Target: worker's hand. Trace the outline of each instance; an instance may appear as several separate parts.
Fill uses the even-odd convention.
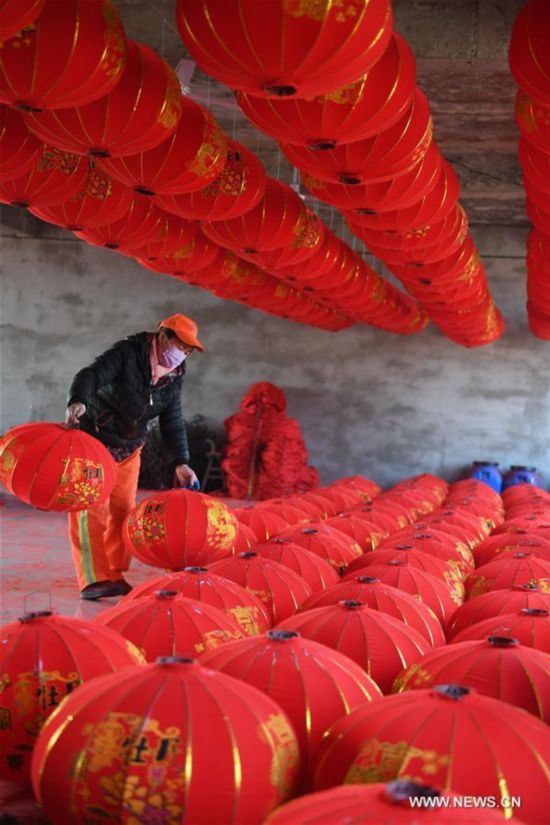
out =
[[[83,403],[75,402],[67,407],[65,418],[65,422],[67,426],[72,427],[78,426],[79,420],[86,411],[86,407]]]
[[[184,488],[188,488],[199,489],[200,487],[198,479],[194,471],[186,464],[183,464],[176,466],[175,471],[176,480],[178,485]]]

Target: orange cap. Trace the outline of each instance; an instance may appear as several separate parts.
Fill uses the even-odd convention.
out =
[[[177,336],[180,341],[199,350],[204,353],[204,348],[198,339],[198,329],[197,325],[193,320],[186,316],[181,314],[176,314],[167,318],[160,322],[159,327],[163,327],[172,330]]]

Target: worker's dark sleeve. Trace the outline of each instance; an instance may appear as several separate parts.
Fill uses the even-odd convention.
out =
[[[124,360],[123,353],[125,342],[121,341],[116,343],[109,349],[95,359],[92,364],[79,371],[74,377],[69,390],[67,402],[68,406],[79,401],[89,407],[93,399],[99,389],[117,381],[122,373]]]
[[[189,463],[189,451],[186,428],[181,405],[181,381],[176,381],[170,388],[170,393],[166,404],[159,416],[159,421],[162,438],[166,448],[171,455],[175,466]]]

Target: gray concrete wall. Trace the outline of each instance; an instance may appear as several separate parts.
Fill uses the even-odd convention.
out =
[[[486,227],[472,230],[485,261],[493,292],[507,317],[508,329],[504,339],[489,347],[467,352],[443,338],[434,327],[408,340],[359,326],[335,335],[300,326],[216,298],[204,292],[140,268],[132,259],[87,246],[70,238],[2,239],[1,380],[1,431],[27,420],[60,420],[64,413],[65,390],[73,374],[115,340],[135,331],[154,327],[161,318],[178,310],[196,318],[208,353],[191,358],[184,396],[186,416],[201,413],[220,420],[233,412],[249,384],[262,379],[277,383],[287,392],[289,412],[301,422],[312,462],[319,468],[323,483],[349,473],[363,473],[386,485],[420,471],[433,471],[451,480],[473,459],[497,459],[501,464],[528,463],[547,471],[550,442],[550,374],[548,368],[548,345],[530,336],[525,316],[524,230]]]

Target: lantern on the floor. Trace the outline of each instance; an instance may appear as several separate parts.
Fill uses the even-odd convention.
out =
[[[17,34],[21,29],[28,28],[34,22],[44,7],[45,0],[1,0],[0,5],[0,43],[6,40]]]
[[[392,586],[382,583],[379,579],[366,575],[359,575],[341,582],[323,592],[315,593],[305,601],[301,608],[302,612],[320,607],[325,607],[349,600],[362,602],[368,607],[396,618],[420,633],[432,647],[438,647],[445,644],[445,637],[440,622],[432,610],[412,595]]]
[[[550,604],[548,608],[524,608],[512,613],[489,617],[464,628],[450,639],[450,644],[483,639],[489,636],[507,636],[518,640],[519,644],[550,654]]]
[[[439,558],[449,561],[454,568],[464,577],[474,570],[475,566],[474,557],[466,538],[462,540],[457,534],[457,530],[452,528],[446,529],[443,521],[432,528],[431,523],[424,522],[416,523],[394,535],[383,543],[383,547],[396,546],[401,543],[406,544],[410,543],[423,552],[434,555]]]
[[[131,255],[136,254],[140,247],[145,245],[156,238],[163,223],[165,213],[146,198],[133,192],[133,196],[125,213],[120,218],[93,228],[86,228],[81,231],[75,231],[75,235],[89,244]]]
[[[236,620],[226,613],[207,603],[183,596],[172,590],[161,590],[152,595],[119,605],[103,612],[96,617],[96,622],[118,632],[142,651],[147,661],[152,662],[160,656],[188,655],[196,657],[225,643],[244,638],[244,634]]]
[[[102,97],[115,87],[121,77],[126,61],[126,43],[123,26],[115,6],[108,0],[46,0],[39,17],[2,44],[2,55],[0,63],[0,100],[23,110],[32,111],[81,105]]]
[[[116,479],[116,466],[110,454],[101,442],[84,432],[53,423],[34,422],[17,426],[7,431],[0,441],[0,480],[12,494],[26,503],[43,510],[70,512],[86,509],[102,501],[110,495]]]
[[[153,147],[167,139],[176,128],[182,113],[182,97],[178,79],[171,67],[155,52],[145,45],[129,40],[127,44],[127,63],[119,81],[112,91],[94,102],[69,108],[26,114],[26,120],[29,126],[44,142],[53,144],[66,150],[97,157],[106,157],[135,154]]]
[[[351,658],[364,669],[384,693],[389,693],[395,678],[402,669],[404,660],[410,665],[430,650],[430,645],[420,633],[391,616],[369,608],[362,601],[346,600],[337,604],[305,611],[287,619],[279,625],[277,629],[298,631],[303,637],[326,645]]]
[[[515,550],[509,558],[498,558],[479,568],[469,575],[465,583],[467,598],[472,599],[486,592],[507,589],[516,585],[533,584],[538,585],[542,592],[550,592],[550,562],[538,558],[526,548],[522,550]]]
[[[544,820],[550,801],[550,787],[544,778],[550,766],[550,739],[546,725],[525,711],[457,685],[440,685],[432,689],[398,694],[359,708],[335,723],[320,747],[314,786],[319,790],[343,783],[381,782],[404,777],[477,797],[494,796],[497,800],[521,796],[521,818],[527,822],[537,823]]]
[[[34,743],[44,723],[66,696],[73,692],[80,684],[100,675],[145,662],[140,652],[115,632],[103,627],[96,628],[88,622],[68,617],[53,615],[49,610],[27,614],[17,621],[6,625],[0,630],[0,777],[5,780],[28,782],[30,778],[30,762]]]
[[[272,538],[269,542],[256,544],[253,550],[260,556],[287,566],[303,578],[309,585],[314,594],[317,591],[325,591],[339,582],[339,576],[335,569],[325,560],[287,539]]]
[[[252,551],[248,551],[237,556],[216,562],[210,566],[211,572],[234,581],[257,596],[266,608],[274,624],[294,614],[312,591],[307,582],[292,569],[263,557]]]
[[[262,507],[253,506],[249,507],[243,506],[233,511],[240,524],[243,524],[250,528],[254,534],[257,542],[263,542],[268,541],[271,537],[276,535],[287,527],[287,523],[285,519],[275,511]]]
[[[485,619],[500,616],[524,608],[550,609],[550,593],[543,591],[537,584],[526,584],[500,590],[490,591],[466,602],[458,608],[453,615],[448,627],[448,638],[453,638],[462,630]]]
[[[393,692],[399,692],[433,687],[438,684],[458,684],[474,688],[479,693],[525,709],[547,723],[550,721],[550,655],[522,645],[515,639],[509,636],[490,636],[481,640],[466,641],[432,651],[399,674],[394,683]]]
[[[33,760],[33,787],[53,825],[101,819],[116,821],[122,819],[151,822],[168,818],[173,822],[213,822],[231,825],[261,821],[271,810],[292,796],[298,771],[298,748],[296,736],[286,715],[272,699],[249,685],[182,657],[167,657],[154,664],[95,680],[92,686],[83,686],[46,725],[38,741]]]
[[[202,662],[207,667],[241,680],[267,694],[287,713],[297,735],[301,754],[301,773],[302,787],[307,787],[310,780],[311,767],[324,732],[339,718],[361,704],[382,698],[381,692],[373,680],[357,665],[347,657],[321,644],[302,638],[295,632],[275,629],[264,635],[229,645],[225,649],[206,654]]]
[[[260,509],[269,511],[279,516],[285,521],[287,525],[299,524],[300,523],[304,524],[311,520],[311,515],[307,512],[307,508],[300,507],[296,501],[289,500],[289,496],[284,498],[266,500],[257,505]]]
[[[237,528],[236,519],[227,506],[215,498],[185,489],[173,489],[165,492],[157,492],[143,500],[126,518],[123,529],[124,540],[131,551],[144,563],[171,570],[179,570],[191,565],[200,566],[225,557],[233,552]]]
[[[536,0],[525,4],[518,14],[513,25],[509,49],[509,61],[512,74],[519,87],[536,100],[545,105],[550,106],[550,56],[548,50],[547,34],[550,29],[550,8],[547,2]]]
[[[441,559],[432,554],[416,549],[413,543],[400,543],[392,547],[385,548],[383,544],[375,551],[363,555],[350,566],[346,573],[356,573],[360,571],[367,575],[369,567],[387,565],[395,561],[403,561],[408,565],[424,571],[441,580],[463,600],[465,593],[461,574],[454,569],[449,562]]]
[[[251,550],[257,542],[254,532],[245,524],[239,521],[237,527],[237,533],[235,545],[235,554],[249,550]]]
[[[58,204],[74,196],[82,189],[88,170],[88,162],[83,156],[68,153],[51,146],[42,145],[39,153],[30,167],[20,176],[13,178],[4,178],[0,183],[0,202],[13,206],[26,207],[38,207]]]
[[[176,4],[176,22],[181,37],[192,56],[205,72],[231,88],[269,97],[310,97],[332,91],[357,79],[378,62],[387,47],[392,31],[392,14],[389,0],[372,3],[361,0],[348,0],[346,6],[323,3],[295,2],[282,4],[279,0],[268,0],[260,5],[254,0],[208,0],[198,5],[192,0],[179,0]]]
[[[31,133],[20,113],[8,106],[0,103],[0,180],[20,177],[33,167],[43,147],[36,137]]]
[[[258,598],[249,591],[232,581],[212,573],[205,567],[187,567],[182,572],[170,573],[150,579],[133,589],[124,600],[124,604],[146,596],[153,596],[159,589],[175,592],[179,595],[208,604],[226,613],[235,620],[244,634],[250,636],[266,631],[271,625],[270,616]]]
[[[101,158],[100,162],[107,171],[140,194],[150,196],[163,194],[168,195],[199,190],[213,182],[221,172],[226,162],[228,146],[226,137],[221,127],[207,109],[187,97],[181,97],[182,112],[178,125],[172,134],[160,143],[145,151],[122,157]]]
[[[331,527],[325,526],[324,522],[313,522],[309,524],[290,527],[280,533],[277,538],[287,539],[326,560],[340,573],[348,567],[353,560],[362,556],[362,550],[358,543],[350,536]]]

